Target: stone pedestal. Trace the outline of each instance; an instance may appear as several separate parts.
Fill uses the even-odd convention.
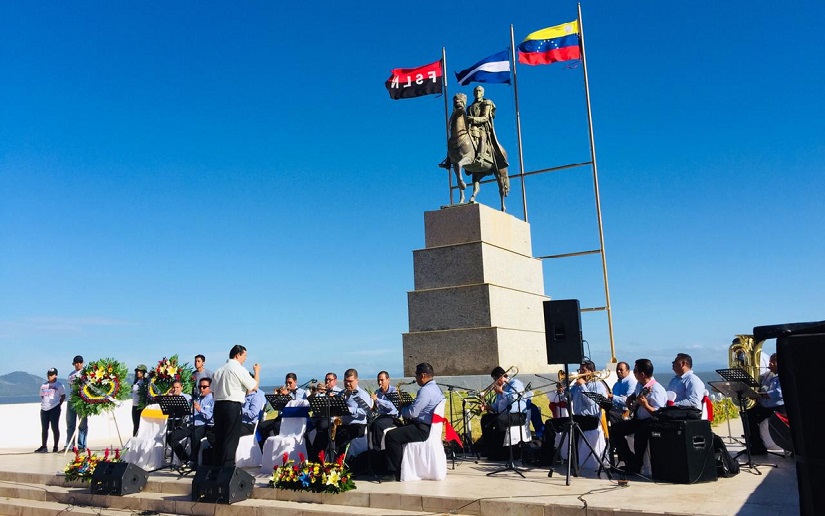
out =
[[[404,374],[412,377],[417,363],[427,362],[433,365],[436,376],[485,375],[497,364],[506,369],[513,366],[526,373],[544,373],[553,371],[547,363],[542,302],[550,298],[544,295],[542,265],[532,254],[529,224],[514,217],[481,204],[465,204],[425,213],[425,248],[414,251],[414,291],[408,293],[409,332],[403,334]]]

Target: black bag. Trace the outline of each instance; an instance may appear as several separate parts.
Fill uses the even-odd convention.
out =
[[[713,438],[714,450],[716,455],[717,473],[719,477],[729,478],[737,475],[740,471],[740,464],[730,455],[722,438],[714,433]]]
[[[702,411],[693,407],[667,406],[668,407],[663,407],[654,412],[654,417],[659,420],[696,420],[701,419]]]

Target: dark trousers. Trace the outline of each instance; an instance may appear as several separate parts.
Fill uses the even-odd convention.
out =
[[[370,433],[371,447],[376,450],[381,449],[381,443],[385,429],[396,427],[396,421],[391,415],[380,415],[372,423],[370,427]]]
[[[764,420],[769,418],[775,411],[783,412],[785,407],[774,407],[770,408],[757,404],[747,411],[750,445],[751,452],[766,453],[766,446],[762,438],[759,430],[759,426]]]
[[[46,448],[47,444],[48,433],[50,426],[52,431],[54,440],[54,449],[56,450],[59,445],[60,432],[59,431],[59,419],[61,412],[61,405],[57,405],[57,406],[47,411],[40,410],[41,432],[41,438],[42,446]]]
[[[483,452],[486,457],[491,460],[505,460],[507,457],[503,443],[505,438],[505,428],[500,428],[497,424],[498,415],[493,413],[487,413],[482,416],[480,422],[482,434]]]
[[[388,470],[396,473],[396,479],[400,474],[401,464],[403,456],[403,445],[412,442],[420,442],[424,441],[429,437],[430,425],[422,422],[414,422],[387,432],[385,440],[385,447],[387,454]]]
[[[625,462],[626,469],[632,472],[638,472],[642,467],[644,456],[650,437],[650,426],[653,419],[638,419],[634,418],[613,423],[610,428],[610,444],[616,451],[619,459]],[[626,437],[630,435],[634,435],[634,449],[632,452]]]
[[[241,433],[242,424],[241,420],[242,414],[242,403],[225,400],[215,402],[214,409],[214,413],[215,450],[213,455],[215,463],[209,465],[224,466],[235,466],[235,457]]]
[[[138,432],[140,423],[140,419],[143,408],[139,408],[133,407],[132,410],[133,436],[136,436]]]
[[[276,418],[262,421],[258,423],[259,447],[263,450],[264,444],[268,437],[279,435],[282,418],[279,414]]]

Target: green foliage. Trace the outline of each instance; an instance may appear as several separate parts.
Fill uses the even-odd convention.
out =
[[[113,410],[123,400],[127,399],[130,394],[130,387],[126,382],[128,371],[126,365],[110,358],[104,358],[88,363],[75,378],[71,386],[72,394],[70,403],[81,418],[99,414]]]

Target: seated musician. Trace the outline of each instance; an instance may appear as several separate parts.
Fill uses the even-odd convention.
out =
[[[388,396],[390,393],[398,393],[398,389],[390,383],[390,378],[387,371],[380,371],[377,376],[377,380],[379,388],[371,395],[375,408],[374,413],[374,418],[370,426],[371,444],[373,449],[378,450],[382,449],[382,443],[385,429],[397,426],[399,415],[398,409]]]
[[[621,421],[627,408],[627,397],[635,393],[637,382],[628,363],[623,361],[617,363],[616,372],[618,379],[614,384],[606,397],[611,401],[612,405],[611,409],[608,414],[611,423]]]
[[[582,431],[587,431],[596,429],[599,425],[601,421],[601,407],[594,401],[583,394],[583,392],[594,392],[606,397],[608,392],[604,383],[597,378],[595,365],[591,360],[586,360],[581,363],[578,374],[570,386],[570,390],[572,406],[573,420],[578,424]]]
[[[354,439],[366,435],[367,414],[372,411],[373,402],[368,391],[358,385],[358,372],[354,369],[348,369],[344,375],[344,390],[336,395],[342,397],[346,402],[348,413],[342,416],[333,418],[332,428],[331,432],[316,432],[315,439],[312,444],[310,453],[315,454],[326,449],[329,444],[329,434],[331,434],[335,444],[336,452],[343,452],[347,443]]]
[[[434,372],[432,366],[427,363],[421,363],[416,366],[415,378],[417,383],[420,387],[414,400],[411,404],[403,407],[400,412],[405,421],[405,425],[388,431],[385,438],[385,447],[387,454],[387,470],[394,474],[395,481],[400,481],[401,464],[403,455],[403,445],[412,442],[421,442],[426,441],[429,435],[435,409],[444,398],[443,394],[434,379]]]
[[[702,401],[705,395],[705,387],[704,383],[692,370],[692,357],[684,353],[678,353],[671,365],[675,375],[667,386],[666,390],[675,393],[675,398],[672,405],[686,409],[692,409],[693,415],[688,419],[700,419],[701,417],[703,403]]]
[[[754,405],[747,412],[750,442],[750,455],[767,455],[767,450],[759,429],[760,424],[775,412],[785,413],[784,403],[780,381],[779,382],[777,355],[775,353],[770,356],[768,364],[769,371],[760,375],[760,397]]]
[[[309,437],[313,432],[316,437],[321,433],[328,434],[331,422],[335,419],[320,415],[313,415],[307,428],[307,434],[308,451],[312,457],[317,456],[312,449],[312,441]],[[327,372],[323,383],[316,386],[314,393],[310,394],[310,397],[321,396],[337,396],[343,389],[337,385],[337,374],[333,372]]]
[[[293,400],[307,399],[308,395],[307,391],[297,385],[297,376],[294,372],[290,372],[285,377],[285,381],[284,385],[274,390],[274,394],[287,395]],[[259,444],[262,450],[267,437],[279,435],[282,418],[282,413],[273,419],[266,419],[258,423]]]
[[[266,399],[264,393],[258,388],[248,391],[242,406],[241,421],[242,427],[240,436],[253,434],[256,424],[264,414],[264,409],[266,405]],[[251,372],[250,375],[254,376]]]
[[[523,383],[515,378],[510,379],[503,367],[497,366],[489,373],[494,381],[491,387],[495,393],[495,398],[491,405],[485,407],[488,412],[481,419],[482,439],[487,458],[491,460],[504,460],[509,454],[503,445],[509,427],[523,425],[527,419],[527,400],[531,397],[531,393],[525,391]]]
[[[635,361],[633,373],[637,382],[635,392],[628,397],[627,405],[629,412],[629,419],[615,422],[611,425],[610,434],[610,443],[616,450],[619,460],[624,462],[623,470],[628,473],[640,473],[650,434],[650,424],[654,419],[654,412],[667,404],[667,395],[663,386],[655,380],[653,375],[654,367],[650,359],[639,359]],[[634,436],[634,451],[630,450],[629,444],[626,438],[629,434]]]
[[[187,441],[193,441],[192,426],[192,414],[187,414],[180,418],[167,418],[168,432],[166,441],[183,466],[187,466],[190,456],[186,449]],[[170,391],[167,396],[183,396],[190,404],[193,398],[188,394],[183,393],[183,388],[181,380],[175,380]],[[211,410],[214,403],[209,403],[209,419],[212,419],[212,415]]]

